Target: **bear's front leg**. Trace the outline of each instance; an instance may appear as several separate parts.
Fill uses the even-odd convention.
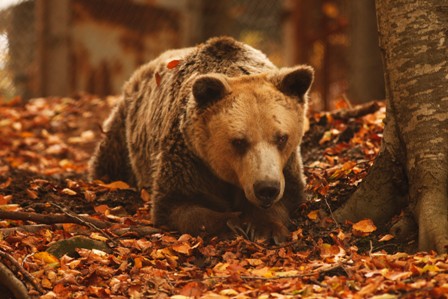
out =
[[[197,202],[191,201],[186,201],[183,196],[177,196],[176,198],[170,197],[159,198],[155,203],[153,209],[153,221],[155,226],[162,227],[166,227],[177,230],[182,233],[187,233],[196,236],[205,233],[209,235],[213,235],[227,238],[231,236],[232,232],[227,224],[228,222],[238,218],[241,213],[239,212],[229,212],[227,211],[219,212],[206,207]]]

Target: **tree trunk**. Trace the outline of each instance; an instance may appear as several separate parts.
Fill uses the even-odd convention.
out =
[[[375,0],[363,0],[361,1],[349,1],[350,19],[350,28],[349,33],[350,37],[349,56],[350,54],[349,87],[349,98],[352,102],[357,103],[369,102],[373,100],[385,99],[384,72],[381,59],[381,53],[378,44],[378,39],[377,22],[375,12]]]
[[[448,75],[448,35],[448,0],[376,0],[376,5],[381,47],[386,75],[387,110],[383,142],[380,154],[362,185],[352,196],[344,206],[335,212],[337,220],[349,219],[355,221],[364,218],[371,218],[380,225],[386,222],[401,209],[407,206],[418,226],[419,242],[419,250],[434,249],[441,253],[447,251],[448,245]]]

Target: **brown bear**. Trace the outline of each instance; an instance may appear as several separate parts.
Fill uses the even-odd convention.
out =
[[[246,232],[251,239],[271,239],[278,243],[287,239],[291,215],[304,199],[304,179],[299,146],[304,132],[304,122],[307,103],[307,93],[313,80],[313,69],[307,65],[278,69],[259,51],[245,44],[228,37],[212,38],[197,47],[169,51],[138,69],[125,85],[122,99],[105,123],[105,138],[100,143],[90,163],[91,178],[126,181],[135,186],[148,190],[152,199],[152,220],[155,226],[168,228],[195,235],[205,232],[214,235],[228,236],[233,231],[238,230]]]

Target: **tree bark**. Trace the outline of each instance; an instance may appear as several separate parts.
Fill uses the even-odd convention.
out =
[[[380,225],[387,222],[391,216],[407,205],[418,225],[419,243],[419,250],[434,249],[441,253],[447,251],[448,245],[448,89],[447,85],[448,73],[448,0],[439,1],[425,0],[376,0],[376,5],[381,47],[385,69],[387,105],[386,121],[383,142],[380,154],[362,185],[353,195],[344,206],[335,213],[338,220],[349,219],[354,221],[364,218],[371,218]]]

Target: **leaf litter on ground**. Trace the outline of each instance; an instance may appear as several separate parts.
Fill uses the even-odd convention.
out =
[[[150,211],[151,200],[149,192],[132,188],[124,182],[89,182],[86,175],[87,162],[103,132],[100,125],[118,98],[110,97],[102,99],[87,94],[73,98],[39,98],[24,103],[18,100],[0,106],[0,211],[42,214],[48,218],[61,214],[71,217],[84,217],[71,223],[42,224],[25,219],[0,218],[0,250],[10,255],[31,275],[39,286],[39,290],[17,270],[13,273],[24,282],[32,298],[223,298],[435,298],[448,298],[448,257],[430,252],[403,253],[416,240],[409,240],[409,244],[398,243],[385,227],[377,227],[369,218],[356,223],[335,223],[330,214],[343,203],[362,182],[379,151],[386,108],[381,103],[371,112],[344,118],[338,113],[311,113],[310,127],[304,138],[302,147],[309,200],[299,208],[290,241],[276,247],[264,241],[252,242],[240,236],[230,240],[221,240],[216,237],[189,235],[157,230],[142,234],[130,228],[151,226]],[[108,224],[105,229],[83,223],[85,215]],[[13,269],[11,260],[0,254],[0,262]],[[173,60],[167,67],[174,67],[178,62]]]

